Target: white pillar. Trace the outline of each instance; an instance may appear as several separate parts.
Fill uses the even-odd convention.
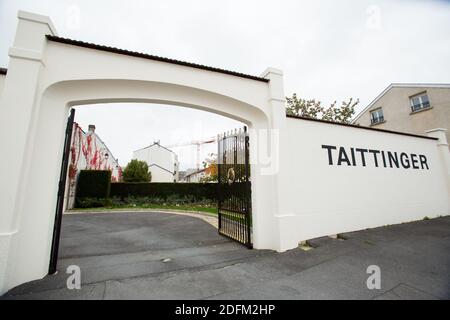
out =
[[[261,76],[264,78],[269,79],[269,94],[268,101],[272,108],[272,124],[273,128],[279,129],[284,127],[286,122],[285,102],[285,98],[283,78],[283,73],[281,70],[273,68],[267,68]]]
[[[18,224],[20,220],[22,206],[24,201],[23,190],[26,185],[26,179],[31,160],[30,158],[33,146],[33,130],[36,124],[37,110],[36,93],[38,89],[40,70],[45,66],[44,55],[46,41],[45,34],[56,35],[55,29],[48,17],[38,15],[26,12],[19,11],[17,29],[13,45],[9,51],[9,65],[2,96],[0,102],[0,148],[2,152],[0,159],[0,166],[2,170],[2,178],[0,182],[0,192],[2,199],[0,206],[0,295],[16,284],[8,276],[8,270],[13,268],[15,240],[18,236]]]
[[[447,184],[448,204],[448,208],[450,211],[450,151],[448,142],[446,136],[446,129],[442,128],[438,128],[434,129],[428,130],[426,132],[428,136],[433,137],[438,139],[437,143],[437,147],[439,151],[440,160],[447,178]]]
[[[283,71],[273,68],[268,68],[261,76],[269,80],[269,90],[268,103],[271,108],[271,132],[267,133],[270,140],[270,157],[271,161],[268,167],[263,169],[262,174],[269,175],[271,179],[272,188],[271,197],[273,198],[271,211],[274,219],[274,223],[271,232],[276,232],[276,251],[285,251],[287,246],[283,244],[283,225],[282,221],[285,214],[280,210],[280,201],[283,191],[282,187],[281,162],[283,155],[286,151],[287,141],[289,141],[286,126],[286,109],[283,76]]]

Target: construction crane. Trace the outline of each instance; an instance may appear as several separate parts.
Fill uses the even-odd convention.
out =
[[[197,165],[197,171],[200,170],[200,156],[201,146],[205,144],[215,143],[217,139],[215,138],[217,137],[213,137],[209,138],[201,140],[196,140],[184,143],[171,145],[167,146],[167,148],[185,147],[186,146],[195,145],[197,149],[197,155],[196,159]]]

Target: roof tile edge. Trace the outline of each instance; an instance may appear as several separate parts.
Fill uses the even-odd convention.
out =
[[[203,70],[225,74],[257,81],[266,82],[266,83],[270,81],[269,79],[228,70],[203,65],[164,57],[157,56],[139,52],[131,51],[124,49],[102,45],[65,38],[52,35],[47,35],[46,38],[50,41],[71,45],[92,49],[108,52],[136,57],[141,58],[162,62],[185,66]]]

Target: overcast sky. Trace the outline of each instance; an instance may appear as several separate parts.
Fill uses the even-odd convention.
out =
[[[293,1],[229,1],[167,1],[118,1],[10,0],[0,0],[0,66],[8,67],[8,50],[13,40],[19,9],[47,15],[51,18],[60,36],[189,61],[255,75],[259,75],[269,66],[284,70],[286,96],[295,93],[306,98],[316,98],[327,104],[352,97],[360,99],[359,111],[392,82],[450,83],[450,1],[410,0],[367,1],[363,0]],[[76,119],[84,128],[94,122],[100,135],[123,166],[131,157],[132,151],[157,140],[167,145],[213,136],[218,132],[242,126],[237,122],[215,115],[185,108],[151,105],[116,104],[112,105],[78,107]],[[182,168],[195,166],[195,147],[178,149]],[[202,159],[208,152],[215,151],[215,145],[203,149]]]

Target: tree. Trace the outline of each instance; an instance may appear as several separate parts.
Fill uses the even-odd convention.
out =
[[[299,99],[295,93],[291,97],[287,97],[286,115],[290,115],[311,118],[343,123],[350,123],[351,119],[355,112],[355,106],[359,103],[359,99],[354,100],[352,97],[347,102],[343,100],[340,107],[336,107],[336,101],[331,104],[328,108],[323,107],[320,101],[316,101],[315,99],[308,100],[300,98]]]
[[[217,154],[210,153],[208,158],[206,158],[203,162],[203,166],[206,170],[207,175],[206,176],[201,178],[200,181],[201,183],[214,182],[218,182],[218,173],[217,158]]]
[[[129,162],[125,168],[122,173],[123,181],[126,182],[150,182],[151,180],[151,171],[150,173],[148,169],[148,165],[145,161],[141,161],[134,159]]]

